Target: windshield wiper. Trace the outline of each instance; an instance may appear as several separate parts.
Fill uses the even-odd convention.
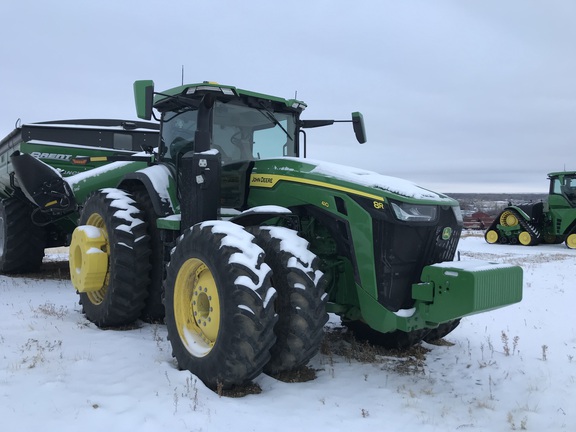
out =
[[[286,135],[292,142],[294,140],[293,139],[289,133],[274,115],[272,111],[270,111],[260,100],[259,103],[262,108],[263,109],[257,109],[260,113],[270,121],[277,126],[279,126]]]

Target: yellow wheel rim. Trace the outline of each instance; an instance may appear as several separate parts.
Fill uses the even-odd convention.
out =
[[[566,239],[566,244],[568,248],[572,249],[576,249],[576,234],[570,234]]]
[[[109,255],[109,239],[107,231],[105,222],[101,215],[97,213],[93,213],[88,219],[84,225],[91,225],[100,228],[105,238],[106,242],[102,249],[105,253]],[[87,296],[91,303],[95,305],[100,305],[104,300],[106,296],[108,288],[109,282],[109,267],[108,271],[101,289],[96,291],[86,292]],[[108,264],[110,261],[108,258]]]
[[[527,246],[531,244],[532,240],[532,236],[527,232],[525,231],[521,233],[518,238],[520,243],[523,245]]]
[[[191,258],[184,263],[178,272],[174,288],[174,312],[175,322],[181,341],[189,352],[197,357],[202,357],[208,354],[214,346],[218,336],[220,324],[220,301],[216,284],[213,274],[204,262],[196,258]]]
[[[486,233],[486,241],[491,244],[493,244],[497,242],[498,240],[498,234],[495,230],[491,230]]]
[[[517,217],[510,211],[504,211],[500,217],[500,224],[504,226],[513,227],[519,224]]]

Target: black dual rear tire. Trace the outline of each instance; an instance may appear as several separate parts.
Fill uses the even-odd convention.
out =
[[[172,253],[165,280],[165,320],[174,356],[180,369],[189,370],[213,390],[225,389],[244,384],[259,375],[270,359],[270,350],[276,339],[273,330],[277,317],[274,311],[275,291],[270,284],[271,270],[264,262],[264,251],[254,243],[254,237],[238,225],[223,221],[213,221],[195,225],[181,236]]]
[[[132,191],[132,196],[142,211],[142,217],[146,220],[147,233],[150,240],[150,264],[151,264],[149,276],[150,282],[147,288],[148,294],[143,308],[140,317],[143,321],[151,323],[162,322],[165,316],[165,310],[163,302],[163,282],[165,274],[164,267],[164,247],[159,230],[156,224],[157,216],[152,203],[150,196],[145,188],[141,187]]]
[[[277,340],[271,350],[271,359],[264,369],[266,373],[273,375],[294,370],[304,365],[318,352],[323,336],[323,328],[329,318],[326,309],[327,296],[324,292],[324,278],[319,269],[319,259],[308,248],[308,242],[299,236],[295,231],[280,227],[250,228],[256,237],[256,241],[266,253],[265,261],[272,268],[272,284],[278,294],[275,306],[279,319],[274,328]]]

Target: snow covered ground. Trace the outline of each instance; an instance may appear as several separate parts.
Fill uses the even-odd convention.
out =
[[[190,374],[176,369],[164,326],[140,323],[137,328],[121,331],[102,331],[84,319],[69,280],[0,276],[0,420],[3,431],[31,430],[60,431],[243,431],[322,431],[441,431],[464,430],[497,431],[520,430],[547,431],[576,431],[576,320],[573,307],[576,303],[576,252],[562,245],[543,245],[536,247],[487,245],[480,236],[465,237],[460,244],[461,260],[477,259],[520,264],[524,269],[524,300],[517,305],[464,319],[459,327],[444,340],[452,344],[426,345],[425,359],[414,357],[414,351],[404,356],[382,355],[371,361],[359,361],[326,342],[324,351],[311,360],[310,367],[316,370],[316,380],[300,383],[285,383],[262,374],[256,381],[263,392],[239,398],[219,397]],[[332,317],[326,332],[339,333],[337,318]],[[47,256],[48,261],[62,259],[58,254]],[[348,341],[336,338],[344,348]]]

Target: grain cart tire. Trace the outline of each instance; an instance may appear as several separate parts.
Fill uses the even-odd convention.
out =
[[[35,271],[39,269],[42,263],[46,241],[46,233],[44,229],[32,223],[31,218],[31,208],[25,203],[15,198],[9,198],[0,202],[0,273],[18,273]]]
[[[572,249],[576,249],[576,232],[573,232],[567,236],[565,241],[565,245],[569,248]]]
[[[273,375],[297,369],[305,364],[318,352],[323,336],[323,328],[328,319],[326,308],[327,296],[324,292],[324,276],[319,270],[319,260],[309,249],[308,242],[298,235],[296,231],[281,227],[262,227],[250,229],[256,238],[256,242],[266,253],[265,261],[272,268],[272,284],[277,292],[275,308],[279,318],[274,328],[276,342],[272,348],[270,362],[264,367],[264,372]]]
[[[460,319],[457,319],[441,324],[436,328],[431,330],[423,339],[426,342],[433,342],[441,339],[446,336],[454,330],[460,324]]]
[[[156,214],[152,202],[148,193],[145,188],[138,188],[132,191],[132,196],[142,210],[144,218],[147,223],[147,233],[150,239],[150,246],[151,250],[150,261],[151,265],[150,274],[150,284],[148,288],[148,296],[140,317],[143,321],[154,323],[163,321],[165,314],[163,301],[164,257],[163,243],[160,236],[160,231],[156,224]]]
[[[254,237],[237,224],[224,221],[212,221],[195,225],[184,233],[173,250],[167,270],[164,299],[168,337],[179,368],[193,373],[211,389],[226,389],[246,383],[260,374],[270,358],[270,349],[276,340],[273,329],[278,317],[274,312],[275,291],[271,285],[271,269],[264,261],[264,251],[254,243]]]
[[[374,345],[381,346],[388,349],[406,349],[418,343],[429,333],[430,329],[423,329],[410,332],[405,332],[398,330],[387,333],[382,333],[375,330],[370,327],[365,323],[361,321],[343,321],[343,323],[348,329],[352,331],[357,340],[366,341]]]
[[[149,282],[149,266],[150,244],[142,211],[127,192],[109,188],[95,192],[86,202],[80,218],[80,222],[73,234],[70,249],[70,268],[73,284],[80,296],[80,303],[87,318],[100,327],[115,327],[131,324],[138,318],[145,304]],[[107,255],[107,266],[104,270],[105,275],[96,287],[88,287],[78,276],[90,279],[90,274],[84,274],[95,251],[83,245],[81,235],[88,227],[100,233],[103,239],[99,250]]]

